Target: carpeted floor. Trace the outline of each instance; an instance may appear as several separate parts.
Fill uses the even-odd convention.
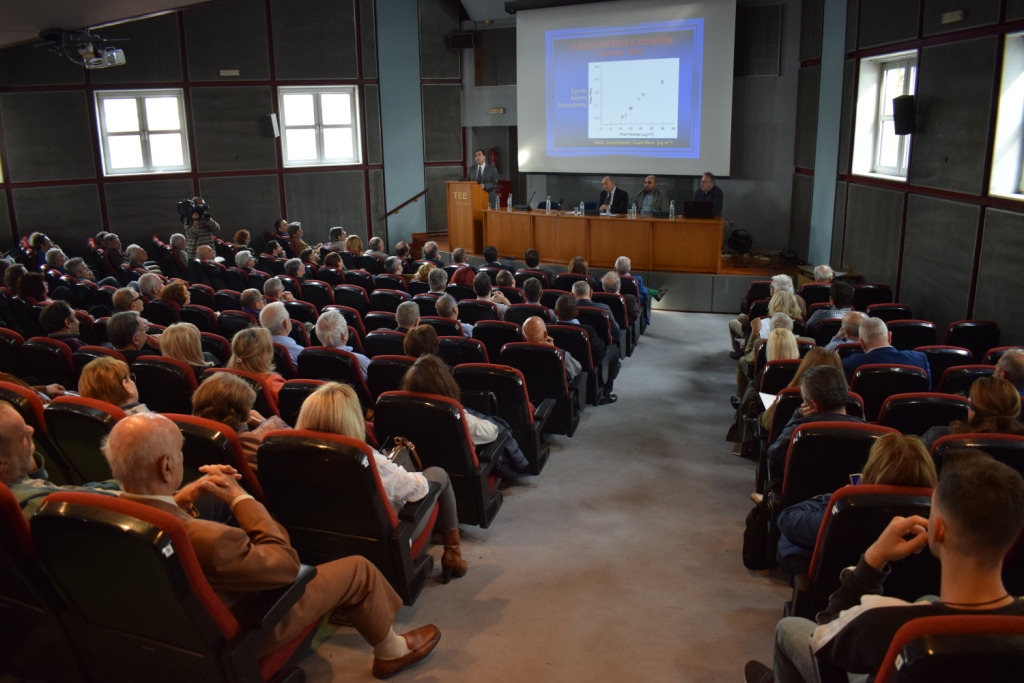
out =
[[[735,362],[728,358],[726,315],[655,312],[653,323],[632,357],[625,360],[615,388],[620,400],[614,406],[587,407],[574,438],[552,437],[552,454],[543,474],[507,490],[505,503],[489,530],[462,526],[463,550],[471,568],[468,575],[445,586],[440,584],[440,548],[435,548],[435,579],[426,585],[415,606],[401,609],[394,627],[399,633],[432,621],[444,634],[433,655],[395,680],[499,683],[510,681],[741,681],[744,662],[752,658],[770,661],[773,630],[790,590],[779,578],[757,576],[743,568],[740,553],[744,518],[752,504],[753,464],[732,455],[724,437],[733,412],[727,399],[734,391]],[[370,681],[371,649],[352,628],[342,628],[303,663],[310,681]]]

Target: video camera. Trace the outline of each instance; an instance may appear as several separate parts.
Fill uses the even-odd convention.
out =
[[[193,213],[199,213],[199,220],[201,221],[210,217],[208,204],[196,202],[194,199],[186,199],[179,202],[177,206],[179,217],[183,225],[187,226],[191,224],[191,217]]]

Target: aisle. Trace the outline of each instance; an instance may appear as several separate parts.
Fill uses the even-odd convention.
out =
[[[746,572],[740,558],[743,519],[750,506],[753,464],[731,455],[724,437],[732,412],[727,398],[734,392],[735,362],[728,359],[726,315],[654,312],[654,321],[632,358],[626,359],[615,388],[620,400],[612,406],[587,408],[574,438],[554,437],[551,458],[541,476],[508,489],[504,506],[489,530],[463,526],[463,550],[471,567],[468,575],[445,586],[439,583],[440,548],[434,548],[437,580],[427,584],[414,607],[401,609],[396,626],[398,633],[433,621],[444,634],[432,657],[395,680],[480,682],[587,681],[738,681],[748,658],[770,661],[772,632],[790,590],[783,583]],[[305,662],[310,681],[368,681],[371,661],[370,649],[352,629],[342,629]]]

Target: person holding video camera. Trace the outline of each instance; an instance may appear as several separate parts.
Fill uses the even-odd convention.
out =
[[[189,261],[196,258],[196,252],[198,247],[206,245],[212,248],[215,246],[213,235],[220,231],[220,225],[208,214],[208,207],[202,197],[195,197],[191,200],[184,200],[178,204],[179,215],[185,228],[186,246],[187,257]]]

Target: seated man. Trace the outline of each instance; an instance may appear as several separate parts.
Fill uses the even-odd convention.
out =
[[[829,350],[835,350],[840,344],[847,343],[860,343],[859,328],[862,322],[867,319],[868,315],[856,311],[852,311],[843,315],[842,326],[837,334],[825,347]]]
[[[292,258],[285,262],[284,267],[284,274],[296,280],[296,282],[301,284],[305,278],[305,264],[298,258]]]
[[[617,343],[620,339],[623,333],[619,326],[615,320],[610,308],[605,304],[593,302],[591,298],[591,289],[589,283],[585,280],[577,280],[572,287],[572,293],[573,297],[576,301],[577,306],[584,307],[598,308],[607,312],[610,319],[611,333],[612,340]]]
[[[524,254],[524,260],[527,269],[535,270],[540,268],[540,258],[538,250],[530,247]]]
[[[277,277],[268,278],[264,283],[264,296],[268,302],[285,301],[295,301],[295,297],[289,292],[285,290],[283,282]]]
[[[66,302],[57,300],[45,307],[39,314],[39,323],[48,337],[63,342],[69,346],[72,352],[76,351],[87,344],[79,338],[79,321],[75,312]]]
[[[285,257],[285,254],[283,248],[278,240],[268,240],[265,244],[264,249],[264,253],[270,255],[273,259]]]
[[[122,287],[115,291],[112,297],[112,301],[115,311],[119,312],[133,310],[142,313],[145,305],[141,294],[129,287]]]
[[[423,245],[421,259],[431,262],[439,268],[443,268],[444,264],[438,257],[439,255],[439,247],[435,241],[429,241]]]
[[[124,263],[127,261],[127,256],[122,249],[122,245],[117,235],[113,233],[107,233],[102,240],[102,247],[105,255],[110,265],[115,267]]]
[[[635,321],[642,313],[640,305],[636,297],[631,294],[623,294],[621,291],[621,280],[617,273],[613,271],[609,271],[602,277],[601,282],[604,292],[621,295],[625,301],[629,322]]]
[[[557,348],[553,339],[547,333],[547,328],[545,322],[540,318],[536,316],[532,316],[525,321],[523,327],[523,332],[528,342],[546,344]],[[559,349],[559,352],[563,359],[563,363],[565,368],[567,381],[570,381],[581,372],[582,368],[580,364],[569,352]]]
[[[515,280],[513,275],[510,271],[504,270],[496,275],[496,285],[500,287],[515,287]]]
[[[450,294],[444,294],[438,298],[435,304],[436,312],[439,317],[446,318],[457,322],[458,308],[456,300]],[[464,335],[467,337],[472,337],[473,329],[473,325],[465,323],[459,322]]]
[[[539,304],[543,293],[543,283],[537,278],[528,278],[523,285],[524,298],[526,303],[530,303]]]
[[[211,287],[216,291],[226,288],[222,281],[212,279],[207,272],[205,266],[207,262],[211,262],[215,263],[216,255],[214,249],[207,245],[200,245],[196,251],[196,258],[191,261],[188,270],[188,281],[197,284],[203,284]]]
[[[470,268],[475,274],[476,269],[468,263],[466,251],[463,247],[458,247],[452,253],[452,263],[455,265],[464,265]]]
[[[492,287],[490,277],[485,273],[479,273],[474,277],[473,284],[473,288],[476,294],[478,300],[489,301],[497,306],[499,313],[499,318],[503,318],[508,306],[511,305],[507,298],[499,291],[492,291]]]
[[[397,331],[406,333],[419,324],[420,314],[419,306],[415,302],[409,301],[405,301],[398,306],[395,312],[396,321],[398,325]]]
[[[708,202],[712,203],[712,210],[713,216],[721,216],[723,211],[724,195],[722,191],[716,184],[716,180],[713,174],[708,172],[703,174],[700,181],[700,187],[695,193],[693,201],[698,202]]]
[[[506,270],[514,273],[514,269],[512,266],[504,264],[499,261],[499,255],[497,249],[493,246],[485,246],[482,252],[483,257],[485,261],[485,265]]]
[[[158,297],[164,286],[163,280],[156,273],[148,273],[141,276],[137,282],[138,289],[139,293],[146,296],[150,301]]]
[[[1009,595],[1002,581],[1003,558],[1016,540],[1024,523],[1024,480],[1017,471],[979,451],[960,451],[948,455],[932,497],[930,516],[895,517],[855,566],[841,571],[841,586],[831,597],[827,608],[816,616],[817,622],[797,617],[786,617],[776,625],[773,670],[753,660],[745,666],[746,683],[808,683],[818,680],[815,658],[849,673],[867,673],[869,679],[877,675],[896,632],[908,621],[930,616],[959,615],[999,615],[1024,616],[1024,600]],[[927,547],[941,564],[941,589],[937,601],[928,598],[911,603],[882,595],[889,565]]]
[[[655,175],[650,175],[645,178],[643,189],[636,196],[634,202],[638,208],[640,215],[650,216],[654,212],[660,212],[664,210],[668,210],[667,203],[663,208],[663,201],[661,192],[657,187],[657,179]]]
[[[259,319],[260,325],[270,331],[272,343],[282,345],[288,352],[293,364],[297,367],[299,355],[304,348],[289,336],[292,327],[288,311],[282,302],[274,302],[265,306],[260,312]]]
[[[842,318],[848,313],[852,311],[854,291],[850,284],[841,280],[836,280],[830,284],[830,308],[819,310],[812,314],[806,322],[805,329],[810,335],[821,320]]]
[[[394,256],[390,256],[385,259],[384,266],[385,273],[392,275],[401,276],[403,272],[403,260]]]
[[[45,264],[47,270],[55,270],[61,274],[65,274],[64,265],[67,261],[67,258],[63,251],[59,248],[54,247],[46,251],[45,256]]]
[[[613,180],[610,176],[605,176],[601,181],[602,189],[598,201],[600,213],[622,214],[626,214],[628,210],[628,193],[621,188],[617,188]]]
[[[140,245],[133,244],[128,246],[125,251],[127,258],[127,265],[129,270],[140,269],[148,272],[150,269],[146,264],[148,257],[147,253]]]
[[[1024,350],[1018,349],[1011,349],[1002,355],[996,365],[994,376],[1000,378],[1005,379],[1015,386],[1022,397],[1024,397]]]
[[[591,350],[591,355],[595,366],[601,363],[606,356],[609,358],[609,376],[604,386],[606,391],[599,405],[611,404],[617,402],[617,396],[612,392],[614,381],[619,372],[621,364],[619,349],[617,345],[607,345],[600,338],[594,328],[577,320],[578,310],[577,302],[570,295],[562,295],[556,301],[554,312],[558,323],[580,326],[587,332]]]
[[[615,266],[615,271],[619,275],[620,279],[627,276],[632,277],[636,282],[640,298],[640,305],[645,307],[648,296],[659,302],[669,289],[654,290],[650,290],[645,286],[641,276],[631,274],[631,259],[625,256],[621,256],[616,259]]]
[[[409,244],[405,241],[399,241],[395,246],[395,256],[401,259],[408,259],[410,252],[410,248]]]
[[[835,277],[833,269],[828,265],[818,265],[813,269],[814,281],[817,283],[828,283],[833,281]]]
[[[798,427],[807,423],[834,421],[864,423],[863,419],[845,414],[849,392],[845,377],[837,368],[822,365],[809,368],[802,375],[799,382],[803,403],[795,412],[775,441],[768,447],[769,479],[781,479],[784,473],[789,446],[793,434]]]
[[[364,253],[375,255],[385,260],[388,256],[385,250],[383,240],[379,237],[373,237],[369,239],[368,244],[367,243],[368,248]]]
[[[100,287],[107,286],[120,287],[120,282],[114,277],[107,277],[97,281],[94,274],[81,257],[74,257],[65,262],[65,270],[67,275],[74,278],[79,281],[87,281],[92,282]]]
[[[250,315],[259,320],[260,313],[266,304],[262,294],[256,288],[250,288],[243,291],[240,296],[240,302],[242,311]]]
[[[327,309],[319,317],[315,325],[316,336],[324,347],[341,349],[353,354],[357,359],[364,381],[367,376],[370,359],[364,355],[357,352],[349,344],[350,331],[343,314],[338,309]]]
[[[865,352],[861,354],[856,354],[843,360],[843,367],[848,380],[852,380],[854,372],[861,366],[871,364],[882,364],[893,365],[898,364],[915,366],[924,369],[928,376],[929,391],[931,387],[931,378],[930,369],[927,357],[924,353],[912,350],[902,351],[897,350],[891,346],[891,334],[888,330],[885,322],[878,318],[869,318],[861,323],[859,331],[861,345]]]
[[[211,496],[229,505],[239,528],[197,519],[182,509],[179,501],[170,499],[181,484],[183,470],[182,437],[177,425],[161,415],[151,413],[127,417],[115,425],[102,449],[115,477],[124,487],[122,498],[170,513],[184,525],[203,571],[212,587],[229,608],[246,605],[245,594],[286,586],[296,579],[300,566],[297,552],[290,546],[287,533],[271,517],[265,507],[243,491],[233,476],[212,468],[198,481],[197,496]],[[316,575],[306,587],[304,595],[281,620],[256,654],[263,657],[296,637],[307,625],[338,609],[374,649],[373,676],[383,679],[426,657],[440,639],[440,631],[431,624],[398,637],[390,626],[402,601],[373,564],[361,557],[349,557],[318,565]]]
[[[324,245],[333,252],[338,252],[345,249],[345,240],[347,236],[345,229],[342,227],[332,227],[329,231],[329,239],[328,243]],[[372,239],[371,241],[371,249],[372,247]]]
[[[108,319],[107,330],[108,339],[113,348],[122,354],[130,366],[141,356],[148,355],[160,355],[160,341],[159,336],[148,335],[146,329],[146,322],[137,311],[132,310],[116,313]]]
[[[744,327],[750,323],[746,312],[741,312],[737,317],[728,323],[733,351],[729,353],[731,358],[738,359],[743,356],[743,348],[742,343],[747,336]],[[795,294],[791,276],[780,274],[772,277],[769,288],[769,300],[778,290]],[[801,312],[801,318],[806,319],[806,303],[803,298],[797,295],[798,302]],[[748,307],[754,302],[746,302]]]
[[[175,265],[180,267],[180,272],[188,272],[189,260],[187,256],[187,241],[184,235],[180,233],[174,233],[169,239],[169,246],[171,247]]]
[[[435,294],[443,294],[448,281],[448,274],[441,268],[435,268],[430,271],[427,278],[430,293]]]

